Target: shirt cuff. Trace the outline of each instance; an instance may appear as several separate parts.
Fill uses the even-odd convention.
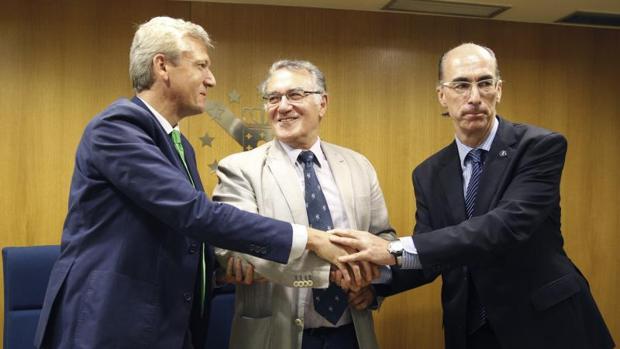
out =
[[[388,266],[381,266],[379,267],[380,275],[372,281],[372,284],[388,284],[391,282],[392,278],[392,271],[390,267]]]
[[[307,229],[305,226],[297,224],[291,224],[293,231],[291,251],[289,256],[288,263],[302,256],[306,248],[308,237]]]
[[[411,236],[406,236],[408,237],[401,237],[399,238],[401,241],[403,245],[404,251],[408,252],[411,254],[417,254],[417,250],[413,242],[413,240]]]
[[[403,245],[403,249],[404,249],[402,257],[402,262],[401,269],[422,269],[422,265],[421,265],[415,244],[413,242],[412,237],[401,237],[400,239]]]

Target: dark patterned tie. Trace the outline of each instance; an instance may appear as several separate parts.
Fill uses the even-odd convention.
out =
[[[478,189],[483,168],[486,151],[482,149],[473,149],[467,154],[465,159],[470,161],[472,169],[470,179],[467,188],[465,199],[465,205],[467,217],[469,220],[473,215]],[[487,318],[485,309],[481,302],[472,280],[471,274],[468,268],[469,284],[468,310],[467,329],[470,334],[474,332],[485,324]]]
[[[466,213],[468,219],[472,217],[474,209],[479,185],[480,179],[482,172],[484,159],[483,158],[486,151],[481,149],[472,149],[466,156],[465,160],[469,159],[472,165],[472,169],[470,178],[467,189],[465,199]]]
[[[302,151],[298,157],[298,161],[303,165],[304,173],[306,210],[310,227],[322,230],[329,230],[333,228],[333,221],[323,192],[321,188],[313,166],[316,160],[314,154],[310,151]],[[347,308],[348,304],[346,296],[340,287],[331,282],[327,289],[313,289],[313,302],[316,311],[331,323],[335,325]]]
[[[205,304],[206,298],[206,267],[205,248],[205,244],[201,242],[200,249],[199,265],[200,285],[200,313],[201,317],[204,317]],[[195,188],[195,185],[188,167],[185,158],[180,132],[174,128],[171,133],[171,137],[176,150],[180,157],[190,181],[193,187]]]

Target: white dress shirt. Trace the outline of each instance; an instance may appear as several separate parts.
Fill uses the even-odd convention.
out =
[[[314,164],[314,169],[328,205],[334,228],[346,229],[350,227],[340,193],[329,165],[320,145],[320,138],[315,143],[309,150],[313,152],[320,165]],[[315,311],[313,302],[311,289],[304,288],[300,290],[300,302],[299,306],[304,308],[304,328],[333,327],[338,327],[352,322],[350,311],[348,308],[335,326]],[[303,167],[297,160],[298,156],[304,150],[300,149],[295,149],[284,143],[277,141],[283,147],[296,171],[301,192],[305,193],[305,185]]]

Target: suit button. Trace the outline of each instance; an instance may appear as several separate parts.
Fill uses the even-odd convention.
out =
[[[190,247],[188,251],[190,253],[188,254],[193,254],[197,252],[197,249],[193,246],[191,247]]]
[[[302,319],[298,318],[296,320],[295,318],[295,322],[294,320],[296,326],[297,326],[301,329],[305,328],[304,327],[304,323]]]
[[[192,294],[188,292],[187,292],[183,294],[184,300],[189,303],[190,301],[191,303],[192,298]]]

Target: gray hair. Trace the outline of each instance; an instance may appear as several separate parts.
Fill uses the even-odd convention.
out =
[[[495,79],[501,79],[500,72],[497,60],[494,51],[487,47],[469,42],[471,43],[464,43],[452,48],[444,53],[440,58],[438,64],[438,79],[440,83],[443,81],[444,75],[443,66],[445,62],[445,59],[448,53],[457,48],[466,45],[474,45],[483,49],[489,53],[495,63]]]
[[[326,81],[323,73],[315,65],[308,61],[300,60],[291,60],[287,59],[285,60],[280,60],[272,64],[264,81],[259,86],[259,90],[262,96],[266,94],[267,84],[272,75],[277,71],[283,69],[291,71],[297,71],[304,70],[308,72],[313,76],[316,87],[320,92],[325,93],[327,92]]]
[[[213,47],[209,35],[201,26],[182,19],[176,19],[168,17],[155,17],[150,20],[138,26],[131,45],[129,59],[129,72],[133,87],[137,93],[150,88],[154,82],[152,61],[154,56],[158,54],[164,55],[176,64],[181,53],[184,48],[181,39],[186,36],[192,37],[201,41],[208,47]]]

